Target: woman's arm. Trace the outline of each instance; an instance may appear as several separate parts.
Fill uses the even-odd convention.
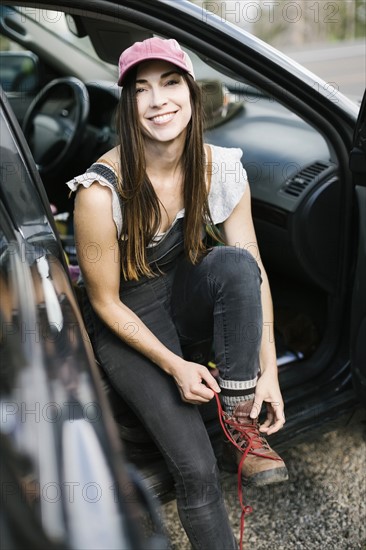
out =
[[[119,296],[121,265],[116,230],[112,216],[112,199],[110,189],[94,183],[88,189],[80,187],[76,195],[74,220],[75,228],[75,239],[79,263],[90,301],[94,310],[107,326],[122,340],[147,357],[166,372],[174,377],[183,399],[193,403],[207,402],[220,390],[215,379],[204,366],[186,361],[166,348],[133,311],[123,304]]]
[[[279,430],[285,422],[283,402],[279,386],[277,368],[273,324],[273,310],[271,294],[267,275],[260,257],[251,211],[251,198],[248,184],[240,201],[230,216],[223,224],[224,237],[228,245],[246,249],[254,256],[261,270],[262,282],[261,290],[263,317],[263,329],[260,353],[260,363],[261,373],[256,387],[255,400],[251,416],[257,417],[265,400],[267,407],[267,418],[261,427],[261,431],[271,434]]]

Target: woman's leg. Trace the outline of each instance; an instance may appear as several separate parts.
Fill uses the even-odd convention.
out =
[[[184,259],[178,267],[174,281],[172,299],[172,315],[183,347],[197,341],[213,339],[215,359],[220,373],[221,394],[226,410],[232,410],[240,400],[253,398],[259,370],[259,355],[262,333],[261,280],[259,267],[252,255],[245,250],[233,247],[214,247],[195,267]]]
[[[259,369],[259,354],[262,336],[261,280],[259,267],[253,257],[245,250],[232,247],[216,247],[209,252],[198,265],[194,266],[185,261],[178,267],[173,287],[172,308],[173,318],[183,347],[194,341],[199,341],[213,337],[215,356],[220,375],[221,397],[226,414],[224,420],[236,445],[228,444],[223,447],[224,462],[228,465],[241,464],[243,478],[257,485],[262,485],[287,480],[288,474],[284,462],[270,447],[258,429],[258,424],[248,417],[253,405],[256,385]],[[241,458],[245,450],[248,454],[242,463]]]
[[[168,375],[131,347],[125,344],[112,333],[94,316],[94,325],[91,332],[96,355],[114,387],[139,417],[159,447],[175,480],[177,502],[180,518],[194,549],[220,550],[237,548],[224,504],[216,461],[208,435],[197,407],[183,402],[172,377]],[[159,277],[159,279],[128,292],[122,298],[126,304],[137,313],[140,317],[168,348],[181,355],[180,344],[169,313],[169,279]]]

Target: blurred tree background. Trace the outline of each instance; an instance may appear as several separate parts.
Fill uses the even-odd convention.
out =
[[[274,46],[280,49],[299,46],[308,43],[323,43],[366,38],[366,0],[225,0],[219,1],[199,0],[190,0],[195,4],[215,14],[222,19],[234,23]]]

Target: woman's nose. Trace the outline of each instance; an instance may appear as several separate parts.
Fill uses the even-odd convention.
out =
[[[158,87],[153,87],[151,90],[151,94],[150,101],[151,107],[159,107],[163,105],[167,102],[166,94],[164,88]]]

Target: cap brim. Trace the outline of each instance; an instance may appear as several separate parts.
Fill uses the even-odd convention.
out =
[[[130,70],[142,63],[148,61],[152,60],[156,60],[165,61],[172,64],[176,66],[186,73],[190,73],[193,78],[195,78],[193,73],[187,69],[183,62],[180,64],[174,59],[157,55],[152,55],[143,58],[145,59],[138,60],[130,64],[124,71],[123,75],[119,78],[117,82],[119,86],[123,86],[123,84]]]

